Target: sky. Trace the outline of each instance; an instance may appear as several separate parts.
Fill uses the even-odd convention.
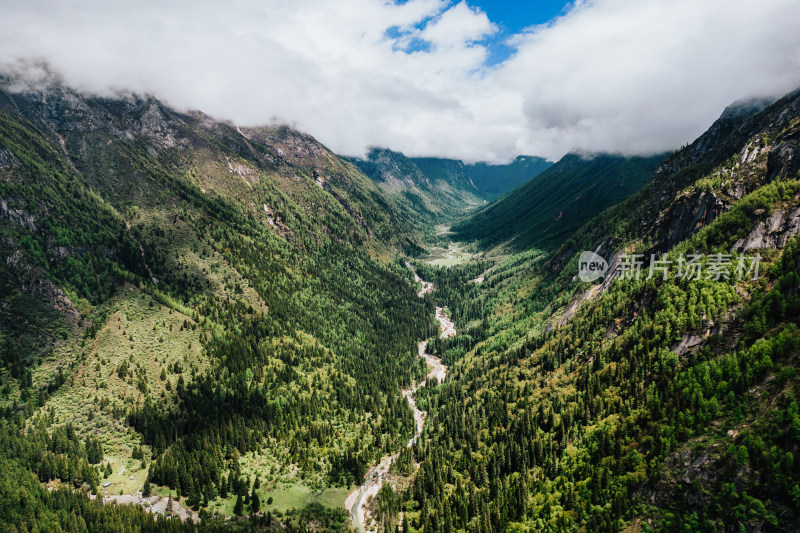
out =
[[[545,24],[564,13],[571,3],[563,0],[524,0],[520,1],[498,0],[483,0],[470,3],[470,5],[484,12],[495,25],[497,31],[486,39],[489,56],[486,63],[490,66],[502,62],[512,55],[515,48],[506,41],[515,34],[534,26]]]
[[[43,77],[40,65],[46,64],[73,88],[92,94],[149,93],[180,110],[196,109],[246,127],[282,122],[310,133],[339,154],[359,156],[372,146],[387,147],[413,156],[434,156],[501,163],[523,154],[557,159],[569,151],[645,154],[675,149],[699,136],[734,100],[763,96],[779,96],[800,86],[800,1],[791,0],[577,0],[573,2],[472,0],[225,0],[138,0],[0,0],[0,69],[33,81]]]

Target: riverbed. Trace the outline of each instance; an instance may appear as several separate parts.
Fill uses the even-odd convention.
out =
[[[392,463],[399,455],[399,451],[391,455],[386,456],[375,466],[368,471],[361,486],[352,491],[346,499],[345,506],[350,512],[353,523],[360,533],[364,533],[365,529],[364,524],[370,522],[367,513],[367,502],[377,494],[384,482]],[[445,380],[447,368],[440,359],[427,352],[428,340],[423,340],[418,345],[418,354],[426,361],[429,370],[426,380],[402,391],[414,413],[416,428],[415,435],[407,442],[406,447],[410,447],[414,445],[423,431],[427,412],[418,409],[415,398],[415,394],[419,387],[424,386],[427,381],[434,380],[439,384]],[[440,307],[436,307],[436,318],[440,324],[440,338],[447,338],[456,335],[455,325]],[[414,275],[416,281],[422,284],[422,289],[418,292],[418,296],[422,297],[434,289],[433,283],[422,280],[415,271]]]

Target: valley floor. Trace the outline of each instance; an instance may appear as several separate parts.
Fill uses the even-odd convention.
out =
[[[376,496],[386,480],[387,475],[393,462],[398,458],[400,451],[385,457],[367,472],[364,483],[349,494],[344,505],[349,511],[354,525],[359,531],[363,533],[366,527],[371,531],[375,529],[372,518],[369,514],[368,507],[370,500]],[[415,398],[415,394],[419,387],[425,386],[427,382],[435,380],[438,385],[445,381],[447,369],[440,359],[427,352],[428,340],[419,342],[418,350],[419,356],[425,360],[429,370],[426,380],[416,384],[401,392],[414,412],[414,417],[416,424],[416,430],[414,435],[405,446],[409,448],[415,444],[422,433],[427,412],[418,409]],[[449,338],[456,335],[455,325],[443,312],[442,307],[436,307],[436,318],[440,325],[440,339]],[[427,293],[433,291],[434,287],[432,283],[422,280],[415,271],[415,279],[423,285],[418,295],[422,297]]]

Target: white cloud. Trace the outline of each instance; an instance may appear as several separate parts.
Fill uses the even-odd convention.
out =
[[[430,42],[437,50],[451,48],[460,49],[463,44],[479,40],[496,32],[496,28],[484,13],[473,11],[466,3],[462,2],[447,10],[419,32],[419,38]]]
[[[536,30],[518,38],[519,54],[504,65],[496,78],[511,86],[525,87],[523,109],[528,120],[527,145],[548,146],[556,153],[562,147],[629,152],[654,151],[672,148],[697,136],[718,116],[724,106],[739,98],[763,95],[777,96],[800,86],[800,34],[792,28],[800,13],[800,4],[794,1],[772,0],[758,3],[726,0],[655,0],[632,2],[625,0],[604,0],[580,5],[550,27]]]
[[[763,0],[757,4],[740,0],[600,0],[580,3],[550,25],[533,29],[513,39],[518,53],[498,66],[486,67],[486,38],[495,35],[498,28],[477,8],[444,0],[409,0],[401,4],[379,0],[285,0],[208,2],[177,0],[171,2],[88,0],[65,2],[54,0],[0,1],[0,63],[32,58],[45,60],[71,84],[88,91],[103,93],[120,89],[152,93],[177,107],[197,109],[247,126],[281,120],[307,130],[339,153],[360,154],[370,145],[386,146],[414,155],[437,155],[473,160],[504,160],[523,152],[557,158],[568,150],[650,152],[674,148],[701,133],[729,102],[749,95],[778,95],[800,85],[800,34],[795,27],[800,10],[797,0]]]

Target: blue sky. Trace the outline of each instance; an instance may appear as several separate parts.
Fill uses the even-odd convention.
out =
[[[479,0],[470,0],[468,3],[482,9],[492,21],[510,31],[515,32],[532,25],[545,23],[551,20],[560,13],[569,2],[561,0],[531,0],[523,1]]]
[[[488,53],[487,66],[496,65],[502,63],[514,53],[514,49],[506,44],[508,39],[514,35],[522,32],[527,28],[548,23],[565,12],[567,7],[574,2],[562,0],[526,0],[520,1],[498,0],[465,0],[470,8],[482,11],[496,27],[498,31],[488,38],[478,42],[486,48]],[[430,51],[430,43],[415,38],[402,49],[406,52]],[[420,30],[435,18],[425,18],[415,28]],[[391,27],[387,34],[394,39],[401,34]],[[451,7],[462,2],[464,0],[452,0],[448,3]],[[408,2],[400,1],[400,5]]]
[[[500,31],[487,44],[490,54],[488,64],[499,64],[509,57],[513,50],[503,43],[507,38],[531,26],[545,24],[561,14],[569,3],[562,0],[524,0],[520,1],[498,0],[469,0],[467,4],[479,8],[486,13],[490,20],[498,26]]]

